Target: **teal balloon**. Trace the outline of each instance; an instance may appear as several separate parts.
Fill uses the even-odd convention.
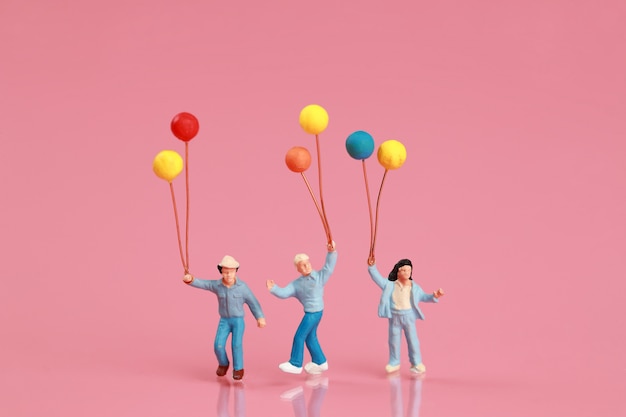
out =
[[[368,133],[364,131],[356,131],[350,134],[346,140],[346,149],[349,155],[353,158],[359,160],[363,160],[369,158],[374,151],[375,145],[373,137]]]

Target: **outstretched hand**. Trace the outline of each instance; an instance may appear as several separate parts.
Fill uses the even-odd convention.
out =
[[[275,286],[275,284],[274,280],[268,280],[266,281],[266,285],[269,291],[270,290]]]
[[[435,298],[439,298],[444,295],[444,293],[443,289],[440,288],[434,292],[433,295]]]
[[[183,280],[186,284],[190,284],[194,279],[193,275],[192,275],[188,273],[184,275]]]

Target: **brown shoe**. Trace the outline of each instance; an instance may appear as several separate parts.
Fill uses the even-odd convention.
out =
[[[219,365],[216,371],[217,376],[223,376],[226,374],[229,367],[229,365],[224,365],[226,366]]]
[[[243,378],[244,374],[244,369],[239,369],[241,370],[234,370],[233,373],[233,379],[236,380],[240,380]]]

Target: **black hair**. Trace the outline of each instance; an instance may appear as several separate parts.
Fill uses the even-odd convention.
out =
[[[389,281],[396,281],[397,279],[397,274],[399,269],[404,266],[410,266],[412,269],[412,262],[408,259],[402,259],[396,263],[392,271],[389,273],[388,278]],[[412,280],[412,272],[411,270],[411,275],[409,279]]]
[[[221,265],[217,265],[217,268],[221,275],[222,271],[222,267]],[[234,269],[236,270],[237,272],[239,268],[240,267],[238,267]]]

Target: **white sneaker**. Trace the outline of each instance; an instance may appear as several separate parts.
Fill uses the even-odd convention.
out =
[[[285,362],[280,364],[279,363],[279,367],[283,372],[295,374],[300,374],[302,371],[302,367],[297,367],[293,365],[289,362]]]
[[[422,363],[419,364],[411,366],[410,371],[417,374],[421,374],[425,372],[426,370],[425,365]]]
[[[327,370],[328,370],[328,364],[329,363],[325,362],[319,365],[312,362],[308,362],[304,367],[304,369],[307,373],[312,374],[319,374]]]
[[[389,365],[386,365],[385,369],[387,373],[392,373],[397,371],[400,369],[400,365],[393,365],[387,364]]]

